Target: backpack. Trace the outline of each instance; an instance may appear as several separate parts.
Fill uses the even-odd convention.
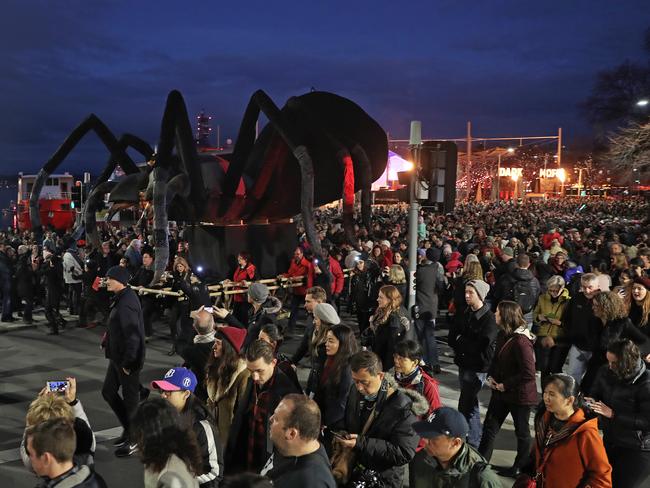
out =
[[[535,289],[533,288],[531,280],[523,281],[516,280],[514,284],[512,291],[513,300],[518,304],[519,304],[524,314],[531,312],[536,305],[538,297]]]

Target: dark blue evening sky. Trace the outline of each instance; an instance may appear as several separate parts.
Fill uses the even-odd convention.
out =
[[[510,1],[286,1],[267,2],[67,0],[59,1],[4,0],[0,22],[0,114],[0,170],[4,174],[38,169],[76,124],[93,111],[117,134],[130,131],[155,144],[166,94],[172,87],[182,90],[192,116],[204,107],[221,126],[222,139],[234,137],[249,96],[261,87],[281,106],[289,96],[307,92],[311,86],[351,97],[377,119],[393,137],[407,137],[410,119],[422,120],[425,137],[463,137],[467,120],[472,120],[476,136],[552,134],[562,125],[569,144],[585,139],[591,133],[576,105],[588,95],[596,73],[628,59],[641,61],[643,30],[650,26],[648,0]],[[88,169],[97,174],[107,155],[93,135],[88,137],[61,168],[76,171]]]

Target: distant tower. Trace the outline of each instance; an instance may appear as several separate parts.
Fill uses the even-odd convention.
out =
[[[197,121],[196,142],[197,146],[201,148],[206,148],[211,146],[209,138],[210,138],[212,128],[210,127],[211,121],[211,116],[206,115],[203,108],[200,113],[197,117]]]

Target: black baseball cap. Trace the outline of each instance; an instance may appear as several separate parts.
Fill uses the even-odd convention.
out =
[[[434,438],[443,435],[454,438],[458,437],[464,440],[467,436],[469,431],[469,427],[464,415],[457,410],[450,407],[440,407],[433,412],[426,420],[415,422],[412,426],[416,433],[423,438]]]

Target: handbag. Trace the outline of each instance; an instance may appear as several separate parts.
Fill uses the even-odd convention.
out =
[[[512,488],[538,488],[538,486],[543,487],[543,469],[548,460],[550,453],[552,449],[547,446],[546,451],[541,464],[536,470],[536,474],[532,477],[527,474],[523,474],[518,477],[514,483]]]
[[[356,460],[353,448],[341,445],[335,438],[333,445],[333,454],[331,459],[332,473],[336,481],[338,486],[349,486],[349,482],[351,482]],[[360,434],[358,435],[365,435],[377,415],[377,403],[371,412]]]

